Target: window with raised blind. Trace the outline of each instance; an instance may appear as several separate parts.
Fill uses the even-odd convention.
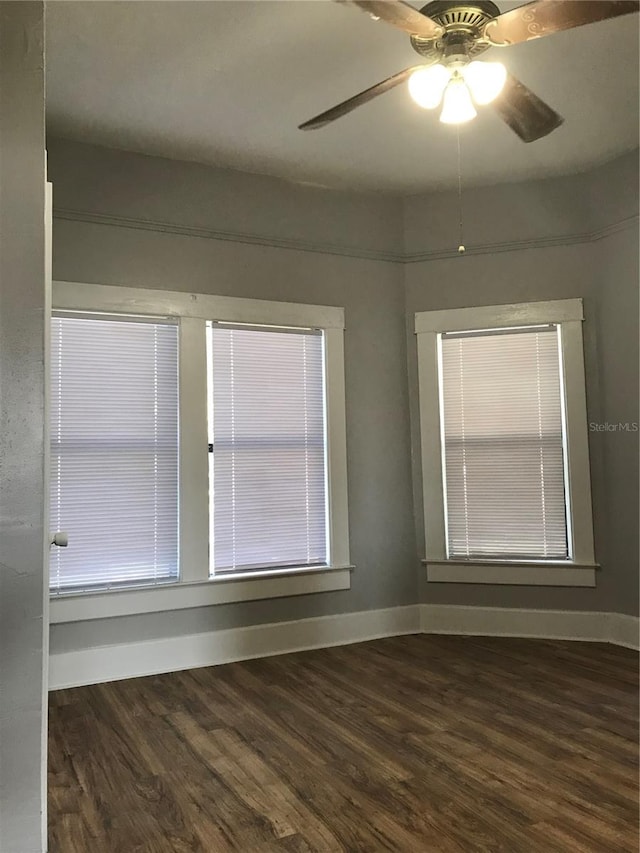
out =
[[[565,495],[565,458],[559,330],[556,325],[442,334],[440,340],[441,419],[446,517],[447,556],[454,559],[565,560],[569,557]]]
[[[51,529],[67,531],[71,547],[53,549],[50,561],[50,585],[53,592],[105,589],[177,579],[178,570],[178,327],[166,321],[66,315],[53,317],[51,337],[51,451],[50,506]]]
[[[210,322],[207,326],[208,346],[210,484],[210,572],[215,574],[302,566],[322,566],[328,563],[327,468],[324,343],[323,333],[319,330],[231,325]]]

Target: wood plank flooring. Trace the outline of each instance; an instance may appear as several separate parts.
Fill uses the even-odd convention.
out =
[[[416,635],[61,691],[50,697],[49,803],[50,853],[326,853],[358,851],[556,853],[635,853],[638,849],[638,660],[635,652],[609,645],[549,641]]]

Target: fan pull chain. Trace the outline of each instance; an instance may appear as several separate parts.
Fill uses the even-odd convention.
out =
[[[465,248],[463,240],[463,216],[462,193],[461,157],[461,149],[459,127],[456,125],[457,147],[458,186],[459,225],[459,242],[458,253],[462,256],[465,252]]]

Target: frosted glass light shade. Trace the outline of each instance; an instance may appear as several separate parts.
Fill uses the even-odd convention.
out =
[[[408,82],[409,92],[413,100],[420,106],[426,109],[435,109],[441,102],[445,88],[450,78],[450,71],[440,64],[426,68],[422,68],[414,72],[410,77]]]
[[[462,75],[476,104],[481,105],[487,104],[494,100],[501,92],[506,80],[507,73],[503,64],[499,62],[490,62],[474,61],[462,69]]]
[[[466,122],[476,117],[477,113],[473,105],[469,90],[464,80],[461,76],[457,75],[452,77],[445,90],[443,100],[443,108],[440,117],[440,121],[444,123],[454,124],[458,124]]]

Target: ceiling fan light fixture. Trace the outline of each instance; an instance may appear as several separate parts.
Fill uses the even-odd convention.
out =
[[[503,88],[506,80],[507,74],[505,66],[499,62],[493,62],[473,61],[461,70],[464,81],[467,85],[476,104],[481,105],[489,104],[499,95]]]
[[[443,101],[443,108],[440,117],[441,123],[454,124],[459,124],[464,123],[476,117],[477,113],[473,105],[470,92],[463,78],[460,74],[456,73],[451,78],[444,92]]]
[[[409,92],[413,100],[421,107],[427,109],[434,109],[438,107],[442,100],[445,89],[450,79],[451,72],[440,63],[426,68],[421,68],[413,72],[408,82]]]

